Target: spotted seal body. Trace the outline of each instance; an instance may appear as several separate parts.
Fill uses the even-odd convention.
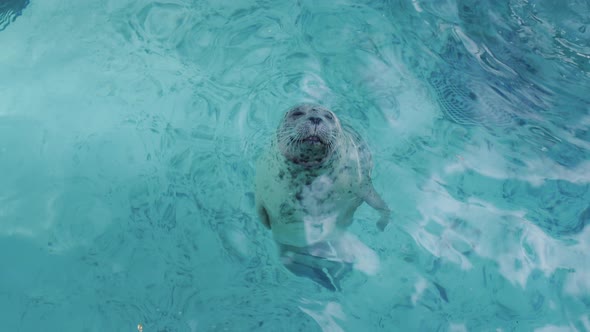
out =
[[[289,110],[284,117],[270,146],[258,162],[256,180],[256,201],[257,211],[263,224],[272,231],[273,237],[279,247],[281,256],[285,264],[291,271],[308,276],[331,289],[337,289],[333,279],[345,269],[355,268],[369,274],[375,272],[378,260],[375,254],[345,229],[352,223],[354,212],[364,201],[382,213],[377,225],[383,231],[389,220],[389,209],[373,187],[370,176],[372,165],[371,155],[365,143],[353,129],[342,125],[334,113],[327,109],[316,105],[300,105]],[[330,275],[322,276],[327,268]]]

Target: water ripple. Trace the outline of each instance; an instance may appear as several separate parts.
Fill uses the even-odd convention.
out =
[[[0,2],[0,31],[6,29],[8,25],[14,21],[17,17],[21,15],[23,10],[28,6],[30,0],[8,0]]]
[[[37,2],[11,25],[28,1],[3,1],[0,9],[0,40],[8,51],[0,54],[0,169],[0,260],[10,267],[0,274],[0,310],[8,315],[8,330],[63,330],[64,323],[76,330],[135,330],[140,323],[148,330],[298,330],[526,330],[589,326],[590,174],[588,3],[581,1],[511,1],[502,3],[486,0],[298,1],[281,3],[270,1],[105,0],[93,3],[61,0]],[[286,108],[303,101],[318,102],[330,107],[366,138],[375,160],[374,184],[394,210],[394,221],[384,233],[375,232],[373,210],[360,208],[350,229],[380,254],[381,273],[370,277],[354,275],[343,281],[343,293],[330,293],[282,268],[270,233],[257,221],[254,199],[254,161],[267,147]]]

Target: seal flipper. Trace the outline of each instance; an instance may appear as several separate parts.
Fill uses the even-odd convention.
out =
[[[340,281],[352,270],[352,264],[344,262],[326,259],[321,257],[298,253],[291,252],[285,257],[284,264],[286,268],[296,275],[308,278],[312,280],[330,291],[341,291]]]
[[[267,229],[271,229],[270,219],[268,213],[268,212],[264,206],[257,201],[256,206],[257,212],[259,216],[261,222]]]
[[[376,191],[371,181],[369,181],[364,184],[365,188],[363,195],[363,198],[365,202],[378,211],[381,215],[381,217],[377,223],[377,226],[380,231],[384,231],[385,227],[386,227],[390,220],[391,211],[386,203]]]

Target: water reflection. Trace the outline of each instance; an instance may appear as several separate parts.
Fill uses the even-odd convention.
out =
[[[346,317],[339,303],[330,301],[326,303],[315,301],[305,300],[305,298],[299,308],[308,315],[313,318],[323,331],[332,331],[334,332],[345,331],[337,322],[339,320],[345,321]]]
[[[504,204],[513,205],[517,210],[500,208],[493,202],[482,199],[482,193],[466,191],[466,187],[456,180],[456,172],[464,172],[448,166],[445,175],[434,177],[425,184],[418,208],[423,216],[423,220],[419,223],[419,227],[413,229],[412,233],[417,242],[432,254],[458,266],[462,269],[471,270],[481,258],[494,260],[498,264],[499,272],[508,280],[525,289],[535,271],[540,271],[548,277],[561,269],[569,270],[564,282],[564,290],[573,295],[590,292],[590,265],[586,257],[590,244],[590,228],[579,225],[572,225],[573,229],[565,231],[567,221],[561,212],[559,239],[551,236],[552,228],[540,228],[544,225],[541,221],[533,222],[531,218],[536,219],[536,206],[531,206],[532,210],[527,210],[525,205],[515,204],[510,200]],[[488,185],[487,196],[494,197],[494,187]],[[576,210],[584,207],[570,205],[569,208]],[[472,176],[470,181],[478,181],[477,176]],[[463,190],[463,197],[456,194]],[[519,193],[520,200],[525,194]],[[573,219],[577,220],[578,216],[574,214]],[[586,218],[583,211],[581,218]],[[500,176],[499,180],[505,179]]]

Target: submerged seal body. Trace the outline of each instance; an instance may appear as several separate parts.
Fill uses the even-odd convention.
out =
[[[376,272],[378,259],[375,253],[345,229],[352,223],[354,211],[365,201],[382,214],[377,225],[382,231],[389,221],[390,209],[373,187],[370,176],[372,165],[371,155],[364,141],[353,129],[342,125],[333,112],[321,106],[305,104],[291,108],[285,115],[270,146],[259,160],[256,169],[256,209],[263,225],[270,229],[279,248],[281,257],[287,268],[296,274],[307,276],[330,289],[338,289],[337,278],[347,270],[354,268],[369,274]]]

